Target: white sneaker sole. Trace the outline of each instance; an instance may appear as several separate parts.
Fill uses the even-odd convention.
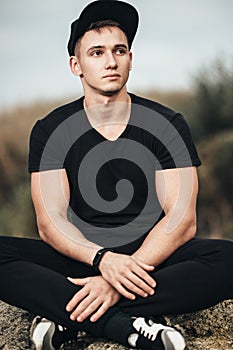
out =
[[[55,350],[55,349],[52,344],[52,338],[55,331],[55,324],[52,322],[44,318],[38,323],[38,318],[34,318],[31,329],[31,339],[33,343],[34,349],[35,350]]]
[[[166,330],[162,331],[161,336],[162,341],[166,350],[185,350],[186,345],[184,339],[182,335],[174,329],[175,330]]]

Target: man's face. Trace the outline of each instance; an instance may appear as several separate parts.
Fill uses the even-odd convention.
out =
[[[123,31],[122,31],[117,27],[103,27],[98,32],[95,30],[91,30],[85,33],[81,40],[79,47],[79,53],[78,57],[80,73],[78,74],[81,76],[85,94],[90,93],[99,93],[103,95],[111,95],[115,94],[125,87],[129,75],[129,71],[131,67],[132,57],[131,53],[129,52],[127,39]]]

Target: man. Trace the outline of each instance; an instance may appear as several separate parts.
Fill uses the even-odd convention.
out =
[[[144,99],[127,92],[126,85],[132,65],[131,45],[137,30],[138,16],[136,9],[129,4],[119,1],[94,1],[85,8],[78,19],[72,25],[68,47],[71,71],[81,79],[85,97],[57,109],[36,123],[31,134],[29,164],[31,175],[31,188],[41,240],[35,240],[1,237],[1,299],[39,315],[33,322],[31,337],[36,349],[57,349],[67,340],[75,339],[78,331],[83,330],[100,337],[104,336],[131,348],[150,349],[185,349],[184,338],[176,329],[166,326],[162,315],[189,312],[208,307],[232,296],[232,282],[229,278],[232,268],[233,246],[231,242],[219,240],[194,239],[196,228],[196,201],[198,188],[196,168],[200,162],[188,128],[182,116],[155,102]]]

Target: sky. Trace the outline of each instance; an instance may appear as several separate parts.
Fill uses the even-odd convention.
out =
[[[152,89],[172,90],[177,89],[188,89],[192,84],[193,78],[197,72],[203,65],[207,67],[217,58],[221,57],[227,60],[232,60],[233,54],[233,23],[232,19],[233,11],[233,0],[126,0],[138,9],[140,17],[140,25],[132,48],[133,56],[133,67],[128,84],[128,90],[132,92],[145,91]],[[68,63],[68,54],[66,48],[69,36],[71,22],[77,18],[82,10],[89,2],[85,0],[0,0],[0,77],[1,81],[0,92],[0,109],[11,108],[18,104],[30,103],[39,100],[66,99],[71,96],[78,97],[82,95],[81,82],[70,71]]]

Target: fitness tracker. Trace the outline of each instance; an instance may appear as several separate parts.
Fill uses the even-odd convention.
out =
[[[100,248],[102,249],[98,250],[93,260],[93,266],[97,272],[100,272],[99,267],[100,262],[104,254],[109,251],[112,252],[114,252],[113,249],[109,248]]]

